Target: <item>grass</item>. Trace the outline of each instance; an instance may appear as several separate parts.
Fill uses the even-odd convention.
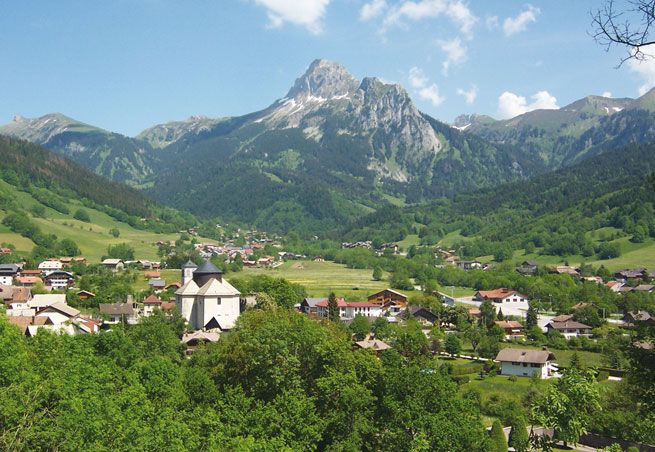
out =
[[[452,296],[456,298],[472,296],[476,293],[476,290],[467,287],[447,286],[441,286],[437,289],[441,292],[449,296]],[[466,305],[469,307],[474,307],[470,305]]]
[[[67,206],[71,213],[66,215],[46,207],[45,212],[45,218],[32,218],[35,223],[39,225],[43,232],[55,234],[59,239],[68,238],[72,239],[79,247],[83,256],[87,258],[90,263],[99,262],[101,257],[106,254],[107,248],[110,244],[126,243],[135,249],[135,255],[136,259],[159,260],[155,243],[159,241],[177,240],[180,234],[162,234],[136,229],[127,224],[118,221],[103,212],[83,206],[78,200],[68,200]],[[34,245],[32,241],[13,232],[3,225],[0,225],[0,241],[14,244],[18,252],[29,253]],[[0,179],[0,188],[9,191],[20,206],[27,211],[40,203],[28,193],[20,191]],[[90,223],[83,222],[73,219],[74,212],[82,207],[90,215]],[[113,228],[117,228],[121,233],[117,239],[108,232]],[[210,240],[199,238],[202,242],[213,242]],[[6,215],[0,211],[0,219]]]
[[[554,362],[563,366],[568,366],[572,356],[576,352],[582,364],[587,367],[599,367],[603,366],[602,357],[600,353],[578,350],[563,350],[551,349],[551,350],[555,357]],[[502,343],[500,347],[505,348],[511,347],[511,348],[534,349],[541,349],[541,347],[509,343]]]
[[[401,249],[406,250],[412,245],[419,245],[420,241],[418,235],[414,234],[409,234],[401,241],[397,242],[398,245]]]
[[[389,287],[387,280],[377,281],[372,280],[372,269],[350,269],[344,265],[331,262],[317,262],[305,260],[286,261],[282,266],[274,269],[262,268],[246,268],[237,276],[246,275],[265,274],[273,277],[284,278],[294,283],[303,285],[307,290],[308,296],[315,297],[325,297],[333,290],[337,296],[343,296],[350,300],[364,300],[369,295]],[[412,292],[405,292],[408,296]]]
[[[445,249],[452,247],[455,243],[467,240],[470,238],[465,237],[460,234],[460,229],[455,231],[451,232],[444,236],[438,243],[439,246]]]

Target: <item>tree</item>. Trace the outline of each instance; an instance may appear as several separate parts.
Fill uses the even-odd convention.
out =
[[[109,257],[124,260],[134,260],[135,256],[134,255],[134,248],[130,247],[127,243],[120,243],[122,244],[110,245],[108,246],[107,251]]]
[[[450,334],[447,335],[445,342],[445,348],[446,352],[453,356],[459,354],[461,350],[461,343],[459,339],[456,334]]]
[[[601,409],[599,401],[600,397],[598,386],[591,372],[574,369],[567,369],[562,377],[553,385],[549,386],[544,396],[536,401],[532,408],[532,413],[535,421],[540,424],[555,431],[555,439],[566,442],[575,442],[579,441],[580,436],[587,432],[587,428],[590,424],[596,412]]]
[[[492,426],[490,434],[492,449],[495,452],[507,452],[508,447],[503,428],[499,420],[495,420]]]
[[[74,214],[74,218],[80,221],[87,222],[88,224],[91,220],[87,211],[83,209],[79,209],[78,208]]]
[[[465,337],[471,344],[473,352],[475,352],[479,344],[484,336],[484,332],[479,326],[473,326],[465,332]]]
[[[380,281],[382,278],[382,270],[380,266],[376,266],[373,270],[372,276],[373,280],[378,281]]]
[[[335,322],[340,322],[340,312],[336,296],[334,292],[330,292],[328,299],[328,320]]]
[[[76,243],[72,239],[64,238],[57,244],[57,249],[58,253],[62,256],[67,256],[71,257],[80,255],[80,250]]]
[[[493,326],[496,319],[496,310],[491,301],[487,299],[482,302],[480,306],[480,310],[481,314],[480,319],[481,325],[487,328],[491,328]]]
[[[532,303],[530,303],[526,314],[526,329],[530,329],[536,326],[538,326],[538,315],[537,311],[535,307]]]
[[[527,429],[527,424],[523,415],[517,415],[512,419],[509,437],[509,446],[513,447],[518,452],[524,452],[530,449],[530,441]]]
[[[630,0],[627,7],[623,9],[616,7],[614,0],[606,0],[601,8],[591,12],[592,22],[592,34],[597,42],[608,50],[613,46],[626,47],[627,55],[620,60],[619,66],[628,60],[632,59],[642,61],[649,59],[652,55],[646,52],[645,48],[655,44],[655,40],[652,34],[652,28],[655,22],[655,0]]]
[[[109,231],[109,232],[114,238],[118,238],[120,235],[120,230],[117,228],[111,228]]]
[[[354,335],[355,340],[359,341],[364,340],[369,333],[371,328],[367,317],[358,313],[353,320],[349,327],[350,332]]]
[[[502,311],[502,308],[499,308],[497,315],[497,320],[504,320],[504,315]]]

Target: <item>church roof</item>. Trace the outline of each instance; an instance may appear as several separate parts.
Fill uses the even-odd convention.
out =
[[[184,264],[182,265],[182,269],[189,268],[198,268],[198,267],[195,263],[190,260],[189,260]]]
[[[191,279],[174,293],[177,295],[196,295],[199,289],[199,288],[195,282]]]
[[[225,280],[221,281],[215,278],[212,278],[205,284],[201,287],[197,293],[197,295],[210,296],[236,296],[240,295],[240,292],[226,281]]]
[[[222,274],[221,270],[216,267],[211,261],[207,260],[203,263],[203,264],[194,271],[194,275],[218,274]]]

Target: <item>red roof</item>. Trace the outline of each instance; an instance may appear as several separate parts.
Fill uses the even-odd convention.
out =
[[[160,304],[163,302],[156,296],[151,294],[151,295],[144,299],[143,304]]]
[[[479,291],[480,296],[486,299],[502,299],[518,293],[516,291],[505,288],[500,288],[495,290],[483,291]]]

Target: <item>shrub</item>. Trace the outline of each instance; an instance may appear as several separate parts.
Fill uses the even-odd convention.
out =
[[[83,209],[78,209],[74,214],[74,219],[85,222],[89,223],[91,220],[87,211]]]

